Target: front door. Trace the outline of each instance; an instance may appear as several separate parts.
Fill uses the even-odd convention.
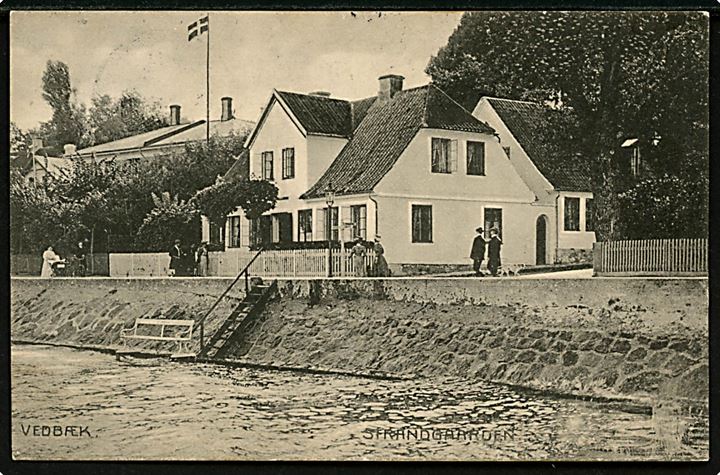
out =
[[[536,265],[546,265],[546,243],[547,221],[545,215],[542,215],[537,218],[536,227]]]
[[[489,239],[490,237],[490,230],[494,228],[498,230],[498,233],[501,239],[503,238],[502,227],[502,208],[485,208],[484,213],[484,227],[486,238]]]

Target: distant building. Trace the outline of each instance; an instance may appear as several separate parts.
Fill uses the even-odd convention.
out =
[[[113,141],[77,150],[72,146],[66,148],[65,157],[76,157],[87,158],[94,157],[98,160],[114,159],[119,161],[131,159],[150,158],[169,154],[175,151],[181,151],[187,143],[204,140],[206,136],[206,120],[200,120],[189,123],[181,123],[181,107],[177,105],[170,105],[170,125],[155,130]],[[232,98],[225,96],[222,100],[222,114],[220,120],[210,120],[210,136],[227,136],[233,133],[243,136],[252,130],[254,123],[250,121],[235,118],[232,109]]]

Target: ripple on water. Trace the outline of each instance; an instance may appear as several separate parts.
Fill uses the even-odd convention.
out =
[[[182,459],[471,459],[486,460],[519,459],[636,459],[703,458],[707,453],[708,419],[699,416],[643,415],[625,413],[601,404],[523,394],[511,388],[471,380],[453,379],[422,379],[410,381],[390,381],[238,368],[207,364],[183,364],[156,359],[139,363],[116,361],[112,355],[43,346],[12,346],[13,452],[18,458],[131,459],[175,458]],[[95,435],[92,439],[38,439],[22,436],[21,424],[86,424]],[[429,434],[446,433],[442,440],[410,438],[410,432]],[[478,435],[472,440],[460,435],[474,430]]]

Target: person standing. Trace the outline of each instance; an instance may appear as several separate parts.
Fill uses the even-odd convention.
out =
[[[86,269],[86,249],[83,240],[79,240],[75,251],[74,260],[74,269],[73,276],[79,276],[84,277]]]
[[[470,255],[470,257],[473,261],[473,269],[476,276],[483,276],[481,270],[481,266],[483,261],[485,257],[486,247],[486,241],[483,235],[484,230],[481,226],[476,229],[477,236],[474,238]]]
[[[490,240],[487,245],[488,249],[488,268],[493,276],[497,276],[497,271],[501,264],[501,257],[500,259],[502,242],[499,236],[499,232],[496,228],[490,229]]]
[[[357,277],[366,277],[367,273],[366,274],[365,261],[366,249],[364,245],[361,237],[357,237],[354,245],[351,249],[351,254],[354,270],[354,275]]]
[[[203,241],[200,245],[196,251],[196,263],[197,275],[201,277],[206,277],[208,274],[208,253],[207,242]]]
[[[46,251],[44,251],[42,256],[43,260],[40,277],[47,278],[53,277],[54,274],[53,269],[53,265],[59,262],[62,262],[62,260],[58,254],[56,254],[52,246],[49,246]]]
[[[181,269],[182,261],[182,256],[183,254],[180,246],[181,242],[178,238],[174,242],[174,246],[170,249],[169,253],[170,257],[170,264],[169,269],[172,276],[176,275],[177,271]]]
[[[389,276],[389,268],[386,260],[384,256],[384,248],[380,242],[381,236],[377,234],[374,239],[374,245],[373,249],[375,253],[374,272],[374,276],[379,277],[385,277]]]

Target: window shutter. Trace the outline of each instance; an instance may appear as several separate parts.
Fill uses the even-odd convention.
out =
[[[316,225],[317,230],[316,231],[316,240],[326,241],[326,233],[327,213],[326,209],[323,208],[318,210],[318,212],[316,215],[317,222]]]
[[[450,140],[450,172],[456,172],[458,168],[458,140]]]
[[[249,225],[249,221],[244,218],[240,218],[240,246],[250,246]]]
[[[438,142],[434,137],[431,141],[431,171],[435,172],[438,171],[439,165],[439,157]]]
[[[262,157],[261,153],[254,153],[253,156],[251,169],[250,174],[256,177],[263,177],[263,170]]]

